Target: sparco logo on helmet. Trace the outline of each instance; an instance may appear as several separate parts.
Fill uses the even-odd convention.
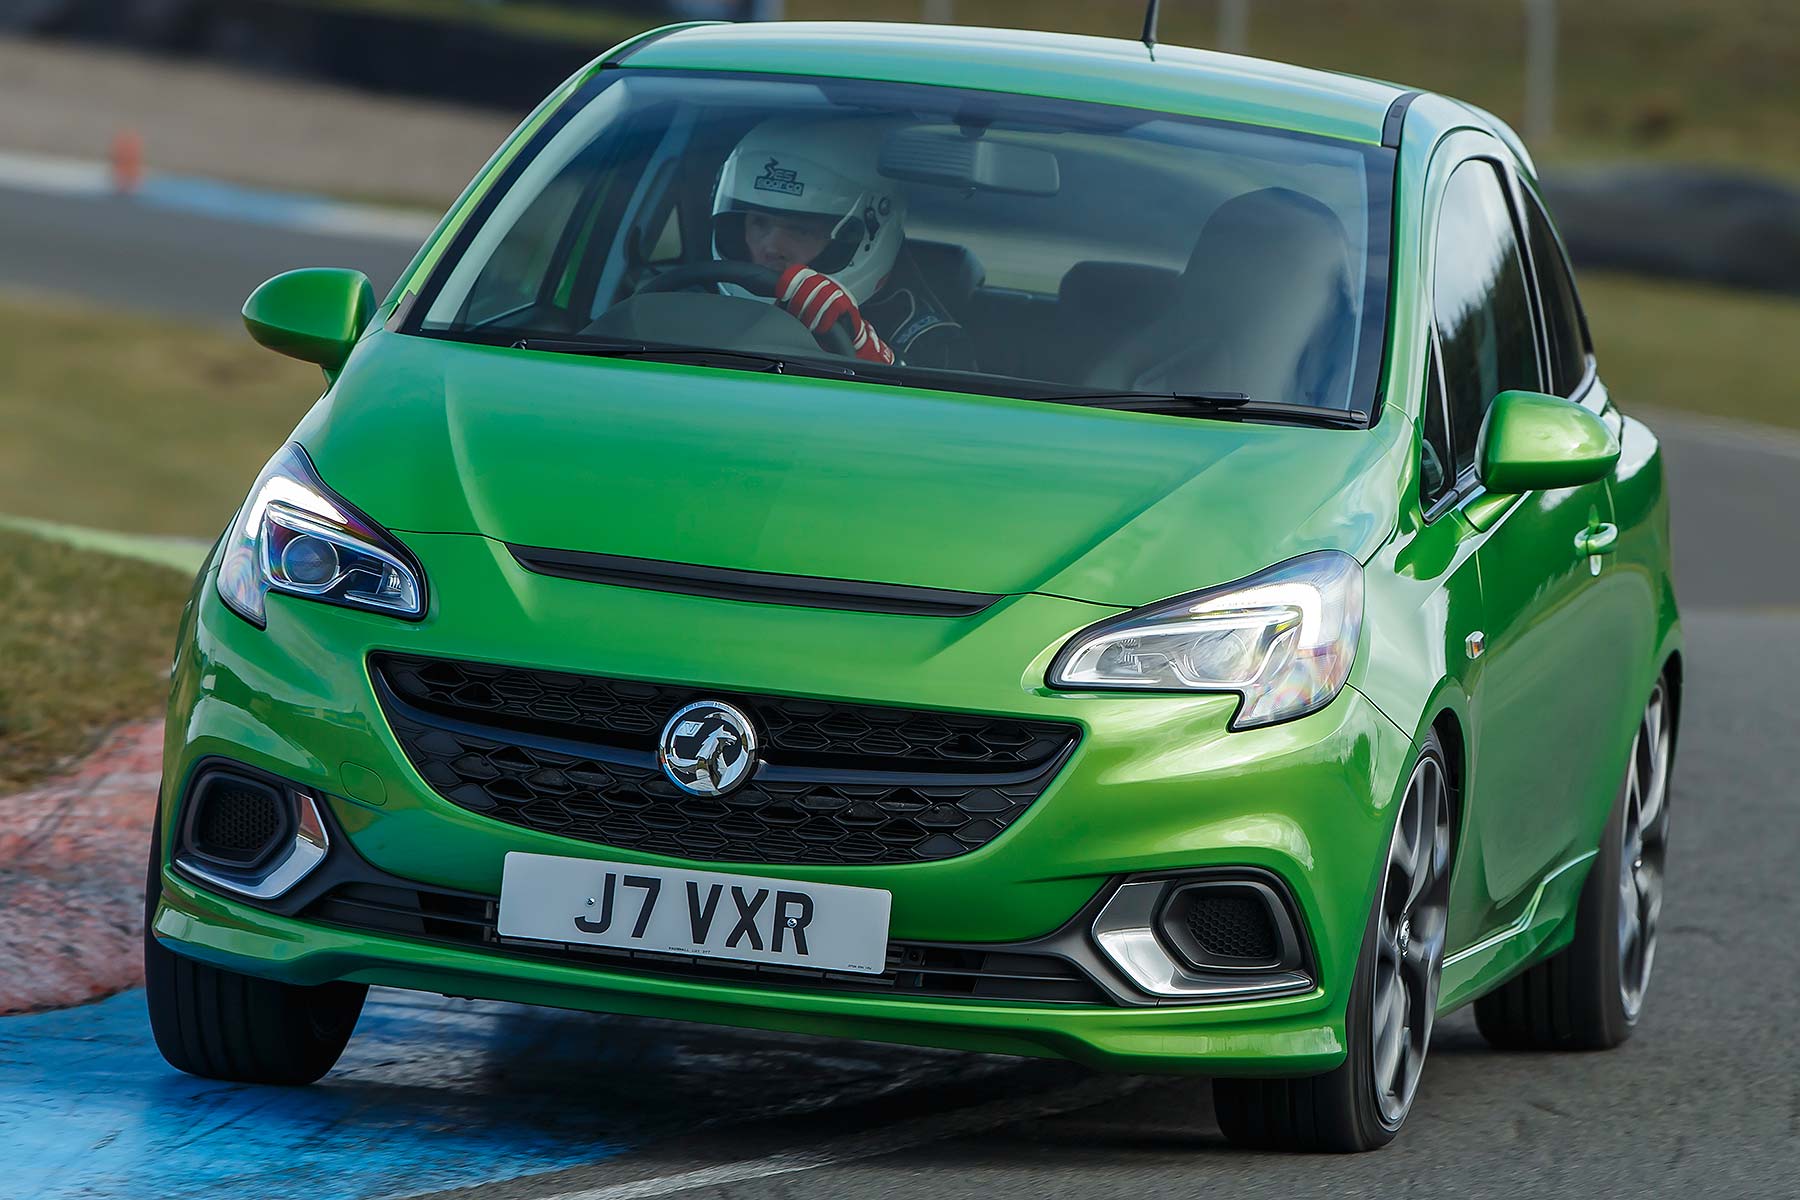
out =
[[[730,791],[748,778],[756,763],[757,740],[754,726],[745,714],[727,703],[707,700],[690,704],[677,711],[664,726],[659,743],[658,757],[663,770],[678,787],[694,795],[713,796]]]
[[[753,187],[757,190],[778,192],[789,195],[800,196],[804,194],[805,185],[797,180],[797,172],[792,169],[780,168],[776,158],[770,157],[764,165],[763,174],[754,180]]]

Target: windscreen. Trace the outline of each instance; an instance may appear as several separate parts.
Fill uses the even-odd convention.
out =
[[[1346,141],[1141,110],[954,89],[861,81],[624,69],[600,73],[545,123],[459,233],[415,304],[406,332],[532,348],[677,347],[720,352],[713,365],[759,360],[844,364],[846,378],[1022,396],[1199,393],[1370,412],[1384,330],[1392,152]]]

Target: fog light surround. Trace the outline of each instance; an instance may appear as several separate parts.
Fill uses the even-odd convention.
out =
[[[323,863],[331,847],[327,827],[313,796],[294,788],[235,771],[214,768],[201,774],[190,787],[179,830],[174,865],[187,875],[217,889],[258,900],[269,900],[282,896]],[[229,787],[272,798],[279,806],[279,823],[262,850],[240,854],[208,852],[203,828],[220,822],[209,813],[212,807],[225,802],[220,794]]]
[[[1096,947],[1133,985],[1152,996],[1210,1001],[1264,998],[1310,991],[1315,985],[1306,950],[1287,903],[1275,885],[1257,877],[1237,875],[1129,880],[1116,889],[1095,918],[1089,931]],[[1266,955],[1225,954],[1203,944],[1188,924],[1194,905],[1217,895],[1258,903],[1267,915],[1273,951]]]

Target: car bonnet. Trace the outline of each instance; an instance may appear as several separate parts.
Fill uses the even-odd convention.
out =
[[[381,333],[368,338],[296,434],[328,485],[392,531],[477,534],[519,545],[750,571],[1000,594],[1035,592],[1128,607],[1240,577],[1309,549],[1338,548],[1366,559],[1391,528],[1395,506],[1392,431],[1293,427],[1106,411],[1063,404],[651,362],[605,360]]]

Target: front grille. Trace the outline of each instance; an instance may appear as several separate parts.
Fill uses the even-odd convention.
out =
[[[1264,961],[1278,958],[1280,951],[1280,943],[1266,904],[1258,895],[1244,892],[1220,890],[1215,892],[1201,892],[1190,899],[1186,918],[1189,931],[1202,949],[1214,956]]]
[[[305,919],[352,929],[405,936],[446,944],[495,950],[511,957],[578,964],[619,971],[719,982],[754,982],[774,987],[804,990],[1025,1001],[1043,1003],[1104,1005],[1112,1003],[1106,992],[1070,960],[1056,955],[926,943],[890,942],[885,971],[879,975],[824,971],[647,952],[503,939],[496,932],[498,902],[490,897],[386,885],[347,883],[325,893],[301,912]]]
[[[730,693],[467,662],[380,653],[370,658],[379,698],[400,744],[423,780],[452,803],[508,823],[605,845],[715,862],[870,864],[933,861],[976,850],[1002,832],[1045,790],[1075,745],[1080,731],[1071,724]],[[763,762],[750,782],[723,797],[699,797],[677,788],[658,767],[654,748],[663,725],[678,708],[704,696],[743,708],[764,735]]]

